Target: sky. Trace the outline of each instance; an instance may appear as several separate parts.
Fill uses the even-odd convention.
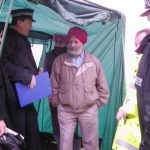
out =
[[[133,78],[134,74],[134,70],[136,66],[137,68],[136,53],[134,52],[135,50],[135,44],[134,39],[135,41],[135,35],[137,31],[142,29],[145,28],[150,28],[150,22],[148,22],[146,17],[141,17],[139,16],[141,13],[145,11],[145,5],[144,0],[90,0],[90,1],[98,4],[105,7],[112,9],[114,9],[124,14],[126,18],[126,27],[125,46],[125,70],[126,80],[127,82],[131,82],[132,80],[131,75]]]

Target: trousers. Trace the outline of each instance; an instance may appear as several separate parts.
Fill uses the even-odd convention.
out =
[[[95,104],[87,109],[83,112],[81,113],[77,113],[73,111],[69,108],[67,108],[61,105],[58,105],[58,110],[57,108],[58,114],[58,119],[60,127],[60,150],[73,150],[73,139],[77,123],[79,123],[81,131],[82,139],[83,146],[84,150],[99,150],[99,146],[98,131],[98,106]]]
[[[50,105],[51,117],[52,121],[53,135],[55,140],[57,144],[58,150],[60,150],[60,129],[59,125],[58,118],[57,108],[52,106],[53,105]],[[77,133],[75,131],[75,134],[73,140],[73,150],[80,150],[81,146],[81,140]]]

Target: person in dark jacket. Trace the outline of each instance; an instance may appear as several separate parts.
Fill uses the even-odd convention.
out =
[[[1,136],[5,133],[6,127],[6,125],[4,120],[5,116],[4,118],[4,113],[5,109],[4,111],[2,104],[5,99],[4,96],[4,91],[3,78],[1,66],[1,63],[0,65],[0,93],[1,97],[0,108],[0,136]],[[4,23],[0,23],[0,42],[1,44],[2,32],[3,34]]]
[[[11,100],[15,98],[15,96],[13,92],[10,91],[12,91],[12,87],[9,81],[8,82],[8,78],[2,65],[0,61],[0,136],[1,136],[5,133],[6,129],[6,126],[10,128],[12,128],[9,115],[8,104]],[[10,93],[10,94],[7,93],[11,92]]]
[[[54,37],[54,49],[50,51],[47,53],[46,54],[44,65],[44,71],[48,71],[50,77],[51,73],[52,67],[53,62],[57,56],[66,52],[66,46],[65,37],[66,39],[65,35],[54,34],[53,39]]]
[[[8,112],[8,107],[6,101],[6,95],[7,97],[6,91],[7,91],[6,89],[8,88],[5,88],[10,86],[6,83],[8,80],[9,79],[5,77],[7,77],[4,69],[0,61],[0,136],[2,136],[6,131],[6,126],[10,128],[11,126],[9,117]],[[1,45],[1,41],[4,27],[5,23],[4,22],[0,22],[0,43]],[[0,150],[4,150],[3,146],[1,144],[0,146]],[[14,98],[9,95],[8,96],[12,98]]]
[[[138,106],[139,118],[141,130],[141,143],[139,149],[140,150],[149,150],[150,146],[150,108],[150,34],[146,36],[141,43],[141,44],[138,51],[140,53],[138,54],[143,54],[139,64],[138,70],[135,83],[136,88],[137,92],[137,100]],[[148,21],[150,21],[150,9],[149,9],[145,11],[147,12],[142,13],[141,16],[147,16]]]
[[[1,95],[0,102],[0,136],[1,136],[5,133],[6,129],[6,120],[8,119],[7,116],[7,108],[3,106],[5,106],[5,95],[4,84],[3,80],[4,81],[2,72],[1,63],[0,65],[0,97]],[[1,145],[0,147],[0,150],[2,149]]]
[[[0,61],[0,136],[2,136],[5,132],[6,134],[6,127],[12,129],[12,125],[10,120],[9,109],[8,105],[10,101],[14,99],[15,97],[15,93],[14,95],[13,89],[10,82],[9,81],[7,75],[3,66]],[[0,144],[0,150],[4,149],[5,150],[4,146]]]
[[[9,111],[12,125],[14,130],[17,132],[21,134],[25,137],[25,141],[27,148],[27,150],[41,150],[39,131],[38,127],[37,114],[33,104],[24,107],[20,107],[15,87],[15,82],[20,82],[26,85],[31,89],[35,87],[36,83],[35,76],[38,72],[34,58],[31,50],[31,46],[27,38],[28,34],[32,27],[33,17],[33,10],[31,9],[18,9],[16,10],[12,10],[11,15],[12,13],[12,22],[10,26],[8,27],[6,37],[5,39],[1,57],[1,61],[4,67],[10,82],[13,87],[13,91],[15,94],[15,99],[9,101]]]
[[[66,36],[64,35],[55,34],[54,37],[54,48],[53,50],[48,52],[46,55],[44,65],[44,71],[48,71],[50,77],[51,73],[52,67],[54,61],[56,57],[66,52],[67,51],[66,44]],[[53,134],[54,138],[56,141],[58,149],[60,149],[60,130],[58,120],[57,108],[52,106],[51,104],[50,107],[52,122]],[[73,144],[74,150],[80,150],[81,146],[81,141],[79,136],[75,133]]]
[[[1,43],[3,31],[5,23],[4,22],[0,22],[0,43]]]
[[[142,53],[143,54],[141,60],[140,60],[137,74],[136,78],[135,85],[137,92],[137,96],[138,108],[139,116],[141,131],[141,144],[139,150],[148,150],[150,146],[150,141],[149,143],[150,135],[150,58],[150,35],[149,35],[145,37],[140,46],[143,50]]]

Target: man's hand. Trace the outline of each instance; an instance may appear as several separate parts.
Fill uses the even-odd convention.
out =
[[[49,103],[50,104],[54,107],[57,107],[59,102],[57,101],[53,101],[49,95],[48,99]]]
[[[43,73],[44,72],[44,68],[39,68],[39,74]]]
[[[36,86],[36,80],[34,75],[32,75],[32,77],[31,81],[29,85],[29,88],[32,89]]]
[[[127,115],[127,113],[123,110],[119,109],[118,114],[117,112],[116,118],[117,120],[121,120],[121,119],[126,117]]]
[[[6,129],[6,125],[4,121],[2,120],[0,120],[0,136],[1,136],[5,133]]]

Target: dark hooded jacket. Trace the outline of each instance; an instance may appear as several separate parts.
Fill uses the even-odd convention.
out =
[[[47,71],[48,71],[50,77],[51,73],[52,67],[54,61],[56,57],[66,52],[66,47],[64,48],[53,47],[55,48],[53,50],[48,52],[46,55],[44,65],[44,70]]]
[[[146,96],[150,97],[150,35],[149,35],[145,37],[141,43],[140,48],[140,49],[144,50],[142,52],[143,54],[141,60],[140,60],[138,69],[136,81],[135,85],[137,90],[143,94],[147,94],[144,96],[148,95]]]
[[[13,91],[12,87],[10,83],[3,67],[1,63],[0,64],[0,120],[4,120],[6,124],[7,127],[11,128],[11,125],[9,115],[9,103],[15,99],[15,95]]]
[[[31,50],[31,46],[27,38],[27,37],[24,36],[20,34],[13,29],[9,27],[7,31],[1,58],[2,63],[4,66],[7,74],[11,83],[20,82],[21,82],[27,85],[31,82],[31,80],[33,73],[35,76],[38,72],[34,58]]]

